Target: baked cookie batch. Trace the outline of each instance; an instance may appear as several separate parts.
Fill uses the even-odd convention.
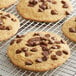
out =
[[[59,36],[54,33],[48,32],[29,32],[28,34],[22,35],[17,35],[16,38],[11,41],[9,47],[8,45],[7,54],[8,56],[14,65],[18,66],[20,68],[32,71],[40,72],[50,70],[54,70],[52,69],[56,68],[64,63],[70,57],[71,53],[70,49],[66,41]],[[28,19],[43,22],[55,22],[62,19],[68,15],[70,15],[72,11],[72,6],[69,0],[19,0],[19,3],[17,5],[17,9],[21,16],[22,16],[26,19]],[[17,18],[13,15],[9,13],[2,11],[0,11],[0,42],[7,40],[17,33],[18,30],[20,26],[20,22],[19,22],[18,18]],[[72,40],[72,41],[76,42],[76,17],[74,17],[72,18],[63,24],[62,29],[63,32],[65,36]],[[2,0],[0,3],[0,8],[6,8],[18,1],[16,0]]]

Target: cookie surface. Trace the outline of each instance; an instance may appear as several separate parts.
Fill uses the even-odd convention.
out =
[[[72,40],[73,41],[75,41],[76,43],[76,16],[72,18],[63,24],[62,29],[63,32],[65,36]]]
[[[21,16],[22,15],[24,18],[38,21],[49,22],[55,22],[65,17],[67,16],[65,15],[69,15],[71,13],[72,9],[72,7],[69,1],[70,0],[20,0],[19,4],[17,5],[17,9]]]
[[[10,6],[16,2],[18,0],[0,0],[0,10],[2,8],[6,8]]]
[[[8,39],[13,36],[13,35],[17,33],[18,30],[20,25],[19,21],[14,15],[1,11],[0,12],[0,41],[3,41]]]
[[[33,32],[29,33],[25,35],[19,36],[19,35],[15,38],[17,39],[12,40],[8,48],[7,54],[13,63],[17,66],[23,69],[34,71],[41,71],[39,72],[44,71],[51,70],[63,64],[70,56],[70,50],[68,46],[64,40],[62,38],[55,34],[46,32],[38,32],[36,33]]]

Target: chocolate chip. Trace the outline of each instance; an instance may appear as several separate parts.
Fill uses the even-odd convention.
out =
[[[29,46],[35,46],[41,44],[39,45],[44,44],[43,40],[44,41],[47,39],[44,37],[34,37],[36,38],[32,38],[28,40],[26,45]]]
[[[68,52],[64,50],[63,49],[63,53],[67,55],[68,55]]]
[[[38,0],[30,0],[29,2],[29,6],[32,5],[33,6],[37,4],[38,2]]]
[[[35,46],[39,44],[39,41],[38,43],[35,41],[32,42],[32,41],[29,42],[25,45],[30,46]]]
[[[45,45],[41,45],[40,44],[41,48],[46,47],[48,46]]]
[[[14,44],[15,40],[12,40],[10,43],[10,45]]]
[[[32,4],[33,4],[33,1],[35,0],[29,0],[29,3]]]
[[[47,46],[47,42],[45,41],[40,41],[40,45],[44,45]]]
[[[7,26],[6,29],[7,30],[11,30],[13,28],[11,26]]]
[[[50,34],[45,34],[45,37],[50,37]]]
[[[66,15],[70,15],[72,13],[70,11],[66,11],[65,13]]]
[[[41,37],[41,40],[45,40],[46,42],[47,38],[43,37]]]
[[[48,51],[48,48],[46,47],[42,47],[43,52],[44,51]]]
[[[13,29],[9,26],[6,26],[0,25],[0,30],[10,30]]]
[[[30,46],[36,46],[37,45],[35,41],[31,42],[31,41],[25,45]]]
[[[32,4],[28,4],[29,7],[34,7],[34,5]]]
[[[51,59],[53,60],[57,60],[57,59],[56,55],[51,55]]]
[[[63,4],[63,8],[68,8],[69,7],[67,3],[66,2],[62,0],[61,3]]]
[[[69,7],[67,3],[66,2],[63,6],[63,8],[68,8]]]
[[[62,0],[61,2],[62,4],[66,4],[66,2]]]
[[[61,43],[65,44],[65,42],[62,38],[61,41]]]
[[[50,48],[55,49],[59,49],[60,47],[60,45],[54,45]]]
[[[25,52],[25,56],[28,57],[29,55],[29,53],[27,52]]]
[[[29,46],[35,46],[39,44],[40,42],[40,37],[34,37],[36,38],[32,38],[28,40],[26,45]]]
[[[43,61],[47,61],[48,58],[45,56],[43,56],[42,59]]]
[[[39,33],[34,33],[33,37],[34,36],[40,36]]]
[[[57,50],[56,55],[61,56],[62,54],[62,52],[60,51],[58,51]]]
[[[28,65],[32,65],[33,63],[33,62],[29,60],[30,61],[26,61],[25,64]]]
[[[24,47],[21,49],[23,52],[27,52],[28,50],[28,48],[26,47]]]
[[[44,10],[40,8],[39,7],[38,12],[43,12]]]
[[[49,51],[49,53],[52,53],[54,51]]]
[[[57,15],[59,13],[55,10],[51,10],[51,14],[53,15]]]
[[[17,35],[16,38],[20,38],[24,37],[24,35]]]
[[[2,19],[6,19],[6,16],[1,16]]]
[[[35,60],[36,62],[41,63],[43,61],[41,60],[43,59],[39,58]]]
[[[0,15],[3,15],[3,13],[0,13]]]
[[[39,5],[40,8],[44,10],[48,8],[46,4],[42,3],[44,4]]]
[[[76,33],[76,29],[71,27],[70,29],[69,27],[69,32],[71,32]]]
[[[16,19],[12,18],[10,19],[14,22],[16,22]]]
[[[36,48],[32,48],[31,50],[32,52],[36,52],[38,50]]]
[[[48,51],[49,49],[47,47],[43,46],[41,46],[43,51]]]
[[[42,2],[46,2],[48,0],[39,0]]]
[[[18,54],[22,52],[22,51],[18,49],[17,51],[16,49],[16,54]]]
[[[44,51],[43,50],[42,55],[47,56],[49,55],[49,51]]]
[[[40,41],[42,39],[40,37],[37,37],[33,38],[33,41]]]
[[[60,44],[60,43],[64,44],[65,42],[65,41],[61,39],[60,41],[55,41],[56,44]]]
[[[5,17],[6,15],[9,19],[10,18],[10,14],[6,14]]]
[[[54,44],[55,42],[55,41],[50,39],[48,43],[49,44]]]
[[[51,39],[56,40],[56,38],[55,37],[51,37]]]
[[[18,39],[17,38],[16,43],[20,43],[22,40],[23,39]]]

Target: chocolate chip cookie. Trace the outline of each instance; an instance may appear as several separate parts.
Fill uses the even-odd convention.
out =
[[[51,70],[63,64],[70,56],[70,50],[66,42],[59,36],[53,33],[45,32],[32,32],[30,33],[29,33],[25,35],[19,35],[13,40],[11,42],[8,48],[7,54],[13,63],[17,66],[23,69],[34,71],[41,71],[39,72],[44,71]]]
[[[72,40],[73,41],[75,41],[76,43],[76,16],[74,17],[73,17],[69,20],[63,24],[62,29],[63,32],[65,36]]]
[[[0,12],[0,41],[3,41],[8,39],[15,34],[16,34],[17,30],[18,31],[20,24],[18,19],[13,15],[12,14],[1,11]]]
[[[9,7],[9,6],[13,4],[18,0],[0,0],[0,9],[3,8]]]
[[[69,15],[71,13],[72,9],[72,7],[69,1],[70,0],[20,0],[19,4],[17,5],[17,9],[20,14],[25,18],[27,19],[39,21],[48,22],[55,22],[65,17],[67,16],[65,15]]]

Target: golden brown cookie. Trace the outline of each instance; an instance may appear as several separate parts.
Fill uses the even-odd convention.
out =
[[[32,32],[28,33],[29,34],[19,36],[19,35],[15,38],[17,39],[12,40],[8,48],[7,54],[13,63],[17,66],[23,69],[34,71],[41,71],[39,72],[44,71],[51,70],[63,64],[70,56],[70,50],[66,42],[59,36],[53,33],[45,32]]]
[[[19,4],[17,5],[17,9],[20,14],[21,15],[25,18],[27,19],[39,21],[48,22],[55,22],[65,17],[67,16],[65,15],[69,15],[71,13],[72,9],[72,7],[69,0],[20,0]]]
[[[15,34],[16,34],[19,28],[20,24],[18,19],[13,15],[12,14],[1,11],[0,12],[0,41],[3,41],[8,39]]]
[[[9,7],[9,6],[13,4],[18,0],[0,0],[0,9],[3,8]]]
[[[75,41],[76,43],[76,16],[72,18],[63,24],[62,29],[63,32],[65,36],[72,40],[73,41]]]

